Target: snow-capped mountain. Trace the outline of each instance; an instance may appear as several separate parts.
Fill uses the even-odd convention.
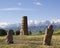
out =
[[[6,22],[7,25],[4,24],[0,25],[0,28],[2,28],[6,30],[13,29],[15,31],[20,29],[21,24],[20,23],[8,24]]]
[[[28,22],[28,30],[32,32],[33,33],[38,33],[39,31],[43,31],[44,32],[47,27],[51,24],[53,25],[54,29],[54,30],[59,29],[60,29],[60,20],[58,21],[50,21],[46,20],[48,21],[39,21],[41,22],[37,21],[32,21]],[[5,23],[3,24],[4,23],[0,24],[0,28],[2,28],[6,30],[13,29],[14,31],[22,29],[21,28],[21,23],[17,23],[11,24]]]

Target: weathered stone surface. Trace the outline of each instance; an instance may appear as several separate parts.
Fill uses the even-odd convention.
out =
[[[48,26],[48,27],[45,32],[44,40],[43,41],[43,45],[51,45],[51,41],[53,33],[54,29],[53,31],[53,26],[52,25]]]
[[[7,33],[6,40],[7,44],[12,44],[13,42],[13,30],[9,30]]]
[[[28,35],[28,25],[27,20],[27,16],[23,16],[22,19],[22,23],[20,33],[20,35]]]

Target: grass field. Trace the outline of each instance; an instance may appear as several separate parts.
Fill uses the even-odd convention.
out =
[[[18,36],[15,35],[13,36],[14,40],[14,44],[7,44],[5,40],[6,40],[6,36],[0,36],[0,48],[60,48],[60,30],[56,30],[53,35],[52,37],[51,44],[50,46],[44,45],[42,45],[43,40],[44,36],[43,34],[38,35],[40,34],[33,35],[23,36],[18,35]]]
[[[51,46],[42,45],[42,43],[44,35],[32,35],[26,36],[22,36],[18,35],[20,36],[13,36],[14,40],[14,44],[6,44],[5,40],[6,36],[1,36],[0,39],[0,48],[60,48],[60,35],[53,35],[51,43]]]

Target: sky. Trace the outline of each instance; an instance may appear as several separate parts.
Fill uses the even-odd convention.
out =
[[[37,19],[37,21],[48,20],[59,20],[60,18],[60,0],[0,0],[0,23],[6,23],[4,22],[13,23],[20,23],[22,19],[22,16],[27,16],[29,21],[30,19],[31,21],[34,20],[36,21]]]

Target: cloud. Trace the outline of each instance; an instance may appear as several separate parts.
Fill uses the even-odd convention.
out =
[[[34,24],[36,25],[40,22],[38,20],[28,20],[28,25],[33,25]]]
[[[8,25],[8,23],[6,22],[0,22],[0,25]]]
[[[2,28],[9,24],[10,23],[4,22],[0,22],[0,27],[2,27]]]
[[[23,4],[20,2],[17,4],[20,6]]]
[[[33,20],[28,20],[28,25],[31,25],[33,22]]]
[[[42,6],[42,3],[38,2],[33,2],[34,5],[37,5]]]
[[[0,11],[32,11],[34,9],[22,8],[1,8]]]
[[[54,23],[59,23],[60,25],[60,19],[53,19],[49,20],[40,20],[42,21],[34,20],[28,20],[28,25],[38,25],[39,23],[44,24],[46,24],[50,22],[51,24]]]
[[[50,22],[53,23],[60,23],[60,19],[56,19],[55,21],[55,19],[51,19]]]

